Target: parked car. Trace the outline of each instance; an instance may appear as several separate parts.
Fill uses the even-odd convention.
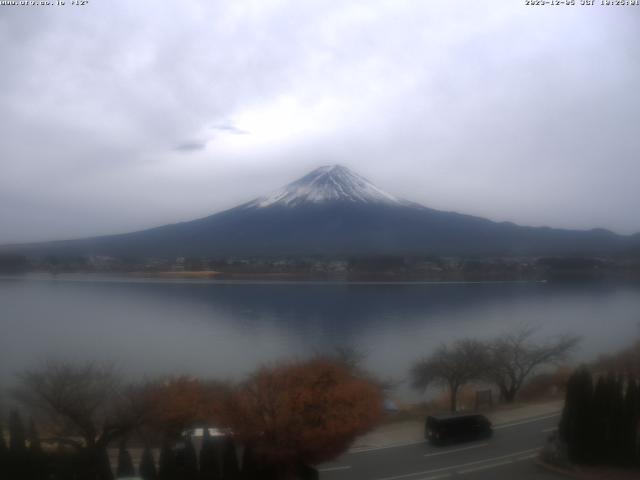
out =
[[[197,426],[182,431],[181,436],[184,438],[191,438],[192,440],[204,437],[204,431],[205,427],[201,426]],[[221,429],[216,427],[208,427],[210,437],[221,437],[227,435],[228,433]]]
[[[493,433],[491,422],[483,415],[479,414],[454,414],[450,415],[429,416],[425,423],[425,438],[431,443],[435,445],[445,445],[451,443],[476,440],[491,437]]]
[[[181,438],[174,446],[174,450],[180,450],[185,448],[186,441],[190,440],[197,452],[199,452],[204,438],[204,429],[208,427],[209,435],[214,442],[219,442],[230,436],[231,433],[222,429],[215,427],[194,426],[194,427],[181,431]]]

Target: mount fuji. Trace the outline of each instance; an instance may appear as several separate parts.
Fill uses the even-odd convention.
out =
[[[63,241],[11,246],[2,248],[33,255],[100,255],[136,257],[168,257],[185,256],[218,257],[232,255],[246,256],[388,254],[398,255],[427,254],[433,255],[522,256],[547,255],[611,255],[640,244],[638,236],[622,236],[600,228],[586,231],[519,226],[509,222],[498,223],[483,218],[431,209],[387,193],[356,173],[340,165],[321,167],[265,197],[258,198],[236,207],[204,218],[126,234]]]
[[[338,165],[330,165],[321,167],[266,197],[260,198],[246,204],[244,208],[262,208],[279,205],[289,207],[300,206],[306,204],[319,204],[335,202],[343,202],[353,204],[371,204],[404,205],[408,203],[380,189],[364,178],[345,167]]]

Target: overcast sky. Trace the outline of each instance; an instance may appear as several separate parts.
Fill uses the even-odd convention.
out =
[[[578,228],[605,227],[621,233],[640,232],[640,7],[524,6],[524,0],[414,1],[170,1],[92,0],[83,8],[69,5],[63,7],[0,6],[0,243],[76,237],[129,231],[204,216],[262,195],[323,164],[343,163],[393,194],[433,207],[526,224]]]

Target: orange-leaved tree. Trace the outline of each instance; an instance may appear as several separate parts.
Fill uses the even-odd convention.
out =
[[[213,382],[204,382],[195,378],[184,376],[172,378],[150,385],[148,389],[149,401],[151,406],[150,419],[151,426],[170,437],[177,437],[182,430],[198,423],[212,425],[223,426],[225,415],[225,407],[229,393],[225,385]]]
[[[326,358],[315,358],[307,361],[286,363],[271,367],[261,368],[237,389],[231,408],[231,426],[236,436],[246,445],[250,446],[256,459],[277,471],[280,478],[289,478],[297,468],[327,461],[344,452],[356,437],[373,427],[381,419],[383,401],[381,389],[377,384],[364,378],[344,365]]]

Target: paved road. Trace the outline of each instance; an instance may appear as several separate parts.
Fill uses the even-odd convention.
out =
[[[375,449],[345,454],[334,462],[320,466],[320,480],[437,480],[457,477],[470,480],[491,479],[543,479],[547,480],[562,478],[543,470],[535,464],[534,460],[545,439],[556,426],[560,415],[553,414],[494,427],[494,435],[491,439],[445,447],[433,447],[424,443]]]

